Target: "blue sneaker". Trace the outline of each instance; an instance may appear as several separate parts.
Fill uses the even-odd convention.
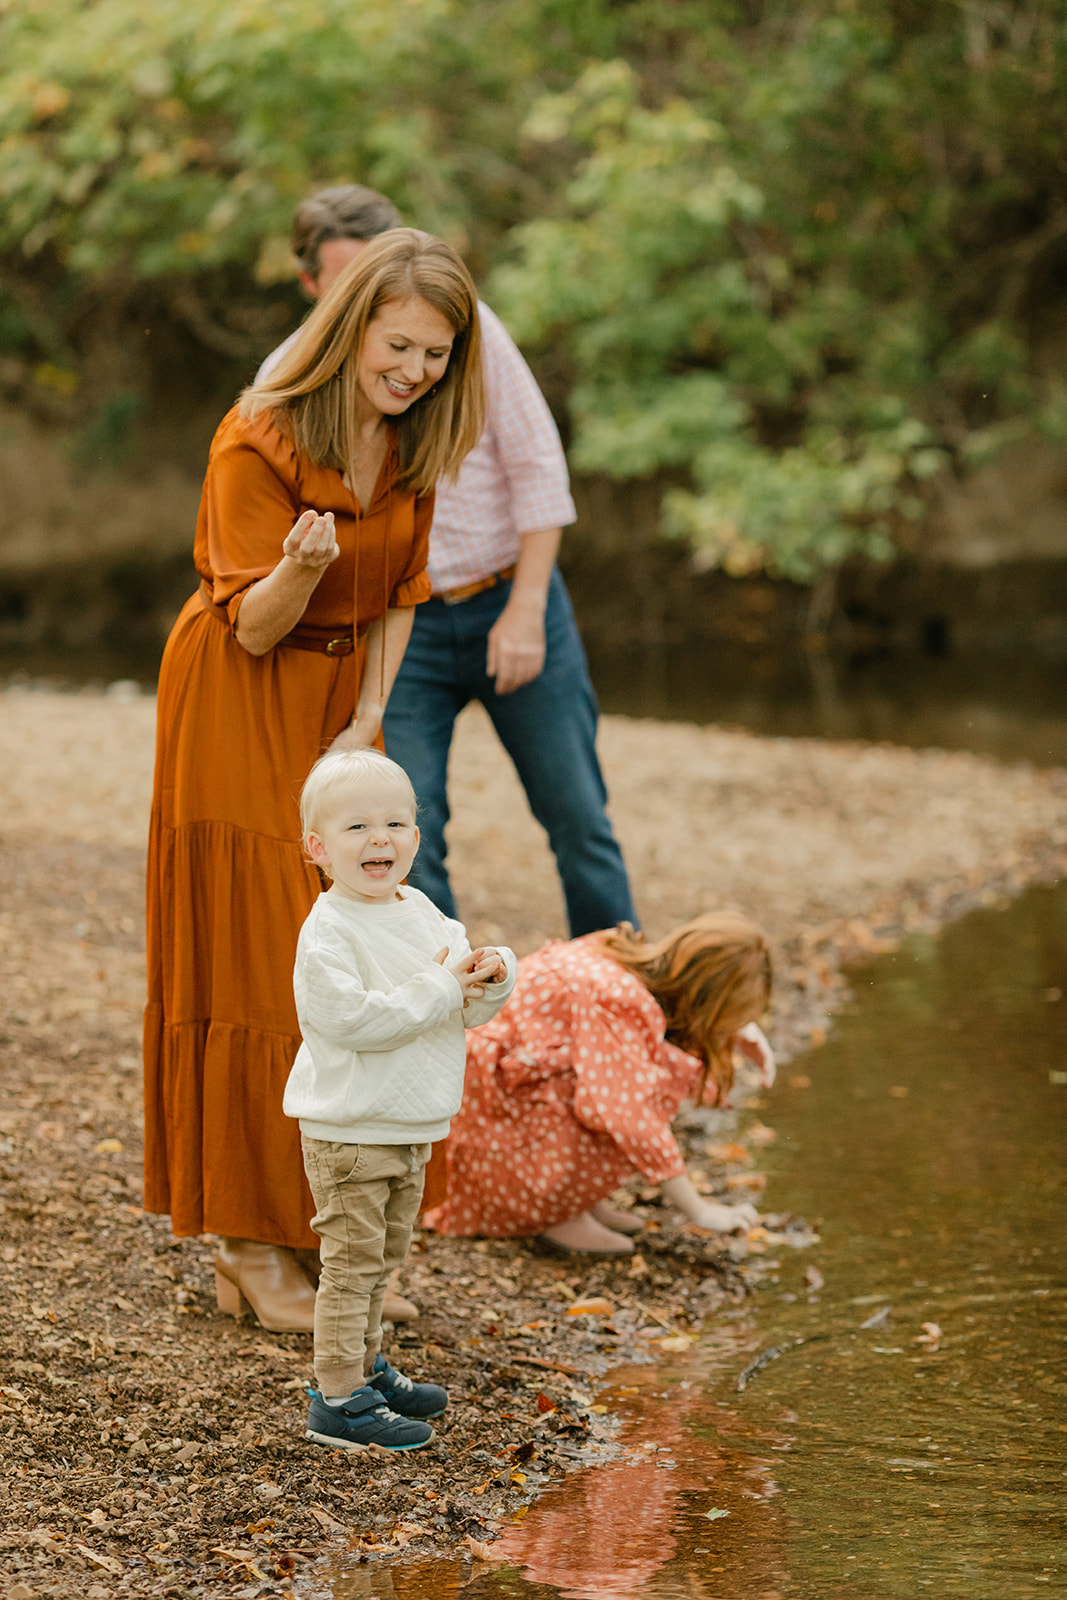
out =
[[[440,1416],[447,1407],[447,1392],[441,1386],[429,1383],[414,1382],[394,1369],[384,1356],[378,1353],[368,1384],[380,1393],[391,1410],[404,1417],[423,1420]]]
[[[341,1406],[329,1406],[319,1392],[313,1390],[308,1415],[306,1438],[324,1446],[358,1452],[387,1453],[417,1449],[429,1443],[435,1432],[424,1422],[399,1415],[391,1409],[380,1391],[367,1384],[355,1390]]]

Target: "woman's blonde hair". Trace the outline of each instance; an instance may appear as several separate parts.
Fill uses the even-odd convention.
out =
[[[772,982],[771,958],[766,936],[759,927],[742,915],[724,912],[704,914],[676,928],[659,942],[647,943],[628,923],[598,935],[605,952],[642,981],[666,1016],[666,1039],[704,1062],[699,1099],[703,1098],[709,1074],[721,1099],[733,1084],[732,1037],[738,1029],[760,1017],[770,1001]]]
[[[423,299],[446,319],[456,334],[443,378],[396,420],[400,465],[399,487],[427,495],[442,476],[452,477],[483,431],[485,405],[476,289],[459,256],[442,240],[413,228],[394,228],[368,242],[322,296],[269,376],[243,392],[241,414],[251,418],[272,410],[276,425],[291,438],[297,450],[315,463],[347,473],[357,449],[356,408],[358,356],[369,325],[385,304],[414,297]]]

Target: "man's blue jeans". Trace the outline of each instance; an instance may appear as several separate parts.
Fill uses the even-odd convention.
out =
[[[447,765],[455,718],[470,700],[483,703],[524,787],[533,814],[547,832],[561,878],[571,934],[577,936],[635,918],[625,866],[605,811],[607,795],[595,748],[598,709],[566,589],[558,572],[553,573],[546,612],[546,662],[539,677],[510,694],[498,696],[486,671],[487,637],[508,599],[511,584],[505,583],[453,605],[432,599],[416,608],[412,635],[383,720],[386,750],[409,774],[419,802],[420,850],[409,878],[448,916],[456,916],[446,865],[445,827],[448,820]]]

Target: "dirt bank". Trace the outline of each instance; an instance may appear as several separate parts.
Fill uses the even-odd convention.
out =
[[[120,689],[107,695],[12,691],[0,695],[0,966],[5,1019],[0,1027],[0,1573],[5,1597],[263,1594],[286,1588],[329,1541],[358,1540],[369,1554],[415,1542],[484,1539],[522,1500],[571,1464],[610,1449],[611,1419],[599,1409],[589,1380],[617,1359],[684,1339],[724,1300],[743,1294],[766,1241],[758,1235],[740,1247],[683,1228],[636,1185],[629,1197],[649,1222],[637,1258],[617,1266],[547,1261],[518,1244],[419,1240],[407,1281],[425,1316],[392,1344],[399,1366],[447,1381],[453,1402],[438,1444],[403,1466],[314,1452],[302,1441],[303,1387],[309,1375],[310,1339],[266,1334],[219,1317],[213,1308],[209,1242],[172,1240],[165,1222],[140,1211],[139,1023],[142,994],[141,873],[152,755],[153,701]],[[785,1057],[821,1035],[844,992],[839,963],[1063,872],[1067,845],[1067,775],[999,766],[967,755],[753,738],[744,733],[608,719],[601,739],[617,823],[650,933],[711,905],[731,904],[760,918],[776,942],[780,983],[773,1031]],[[465,717],[454,760],[454,870],[473,938],[506,939],[522,952],[564,931],[553,865],[479,713]],[[759,1195],[758,1146],[772,1136],[775,1096],[803,1092],[803,1075],[788,1073],[757,1113],[693,1118],[686,1132],[696,1177],[711,1192]],[[804,1268],[805,1221],[782,1213],[767,1223],[799,1284]],[[613,1314],[568,1316],[577,1298],[607,1297]]]

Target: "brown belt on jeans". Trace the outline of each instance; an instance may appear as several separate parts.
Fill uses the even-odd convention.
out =
[[[367,631],[368,624],[363,624],[353,631],[340,635],[330,628],[307,625],[298,626],[277,642],[278,646],[293,648],[325,654],[333,657],[346,656],[352,653]],[[230,622],[226,608],[217,604],[211,598],[206,585],[202,581],[199,593],[200,602],[204,608],[229,628]]]
[[[445,591],[435,592],[431,597],[450,606],[470,598],[479,593],[486,591],[512,579],[516,571],[516,563],[481,580]]]

